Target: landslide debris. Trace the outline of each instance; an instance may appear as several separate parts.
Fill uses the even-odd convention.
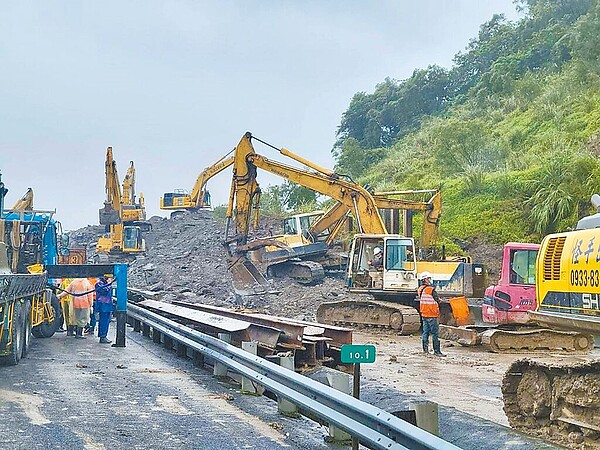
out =
[[[324,301],[334,301],[348,295],[340,278],[327,277],[319,285],[307,287],[288,279],[271,279],[272,290],[277,293],[243,297],[236,296],[233,291],[231,274],[228,270],[227,253],[223,244],[225,231],[224,221],[215,217],[212,211],[181,212],[170,218],[154,217],[149,219],[153,230],[143,234],[147,245],[145,255],[139,255],[129,265],[129,285],[135,288],[163,293],[162,299],[168,302],[174,300],[196,302],[220,306],[240,306],[258,310],[265,313],[304,320],[315,320],[317,307]],[[93,244],[104,231],[104,227],[90,226],[69,233],[71,245],[93,248]],[[264,237],[277,232],[275,223],[269,223],[258,231],[256,237]]]
[[[258,310],[265,313],[304,320],[316,320],[317,307],[323,302],[368,297],[348,293],[344,286],[342,273],[334,277],[329,275],[318,285],[306,287],[289,279],[279,278],[271,280],[272,290],[280,293],[240,297],[235,295],[232,288],[232,278],[228,268],[226,249],[223,244],[225,232],[224,220],[215,216],[212,211],[201,210],[197,212],[179,212],[170,218],[154,216],[149,219],[153,229],[143,234],[146,241],[146,253],[129,261],[129,285],[144,290],[160,292],[164,301],[176,300],[202,303],[220,306],[240,306]],[[103,226],[88,226],[69,233],[71,246],[88,246],[88,255],[92,253],[95,243],[105,230]],[[476,261],[487,262],[489,267],[501,260],[502,246],[487,246],[480,242],[470,242],[469,249]],[[260,229],[250,239],[267,237],[281,232],[280,220],[262,216]]]

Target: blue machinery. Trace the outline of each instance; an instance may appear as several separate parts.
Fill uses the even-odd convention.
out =
[[[116,294],[117,298],[116,311],[117,326],[116,331],[116,339],[113,346],[118,347],[125,347],[125,333],[127,310],[127,264],[107,265],[46,265],[45,268],[48,274],[48,278],[77,278],[100,277],[104,275],[112,275],[116,281]]]

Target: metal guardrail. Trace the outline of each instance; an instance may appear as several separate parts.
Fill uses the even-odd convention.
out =
[[[458,449],[460,448],[404,421],[381,409],[259,357],[211,336],[204,334],[152,312],[130,304],[127,313],[129,317],[144,323],[174,340],[223,364],[233,371],[240,374],[329,423],[334,425],[360,440],[362,444],[370,448],[379,450],[422,449]]]

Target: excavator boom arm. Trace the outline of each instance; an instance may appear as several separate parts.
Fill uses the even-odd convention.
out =
[[[225,156],[204,170],[197,178],[190,195],[191,200],[195,207],[202,207],[206,191],[206,184],[209,179],[231,166],[234,162],[234,155],[227,158]]]
[[[308,233],[314,238],[328,229],[331,230],[327,240],[328,244],[332,243],[338,234],[342,227],[342,222],[348,215],[351,211],[344,204],[337,202],[318,219],[314,221]]]
[[[377,193],[372,195],[378,208],[385,209],[395,209],[411,211],[424,211],[425,213],[421,243],[421,248],[428,248],[434,245],[437,239],[439,223],[441,215],[441,194],[439,190],[435,190],[429,201],[423,202],[394,198],[392,196],[419,193],[422,191],[404,191]],[[327,240],[328,244],[332,242],[342,228],[342,222],[351,211],[342,203],[338,202],[332,207],[320,218],[313,223],[309,232],[314,238],[329,228],[330,232]]]
[[[424,211],[424,217],[422,234],[420,244],[421,248],[428,248],[433,246],[437,240],[438,235],[439,223],[441,216],[441,194],[438,189],[433,191],[401,191],[383,192],[375,193],[374,197],[378,207],[384,209],[397,209],[409,211]],[[425,193],[432,192],[432,197],[426,202],[421,202],[395,198],[395,196],[419,193]]]
[[[232,191],[235,197],[236,215],[236,232],[238,236],[248,237],[249,223],[254,198],[260,191],[256,178],[256,168],[261,169],[313,190],[336,200],[355,213],[358,221],[359,228],[362,232],[378,234],[385,234],[386,230],[383,221],[379,215],[375,201],[369,192],[361,186],[323,173],[315,173],[293,167],[268,159],[261,155],[256,154],[251,141],[253,136],[247,132],[242,138],[235,151],[234,173],[235,187]],[[230,203],[234,200],[230,198]]]
[[[130,160],[130,165],[128,169],[122,185],[123,199],[123,205],[135,205],[135,171],[134,162]]]
[[[113,158],[112,147],[108,147],[107,150],[105,166],[105,177],[106,203],[111,205],[114,210],[120,211],[122,199],[121,189],[118,177],[116,162]]]

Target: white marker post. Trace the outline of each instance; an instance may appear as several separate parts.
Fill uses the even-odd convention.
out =
[[[354,364],[353,375],[353,397],[359,399],[360,397],[360,363],[372,363],[375,361],[376,353],[376,348],[372,345],[341,345],[341,362],[345,364]],[[359,442],[356,437],[352,437],[352,450],[358,450],[359,446]]]

